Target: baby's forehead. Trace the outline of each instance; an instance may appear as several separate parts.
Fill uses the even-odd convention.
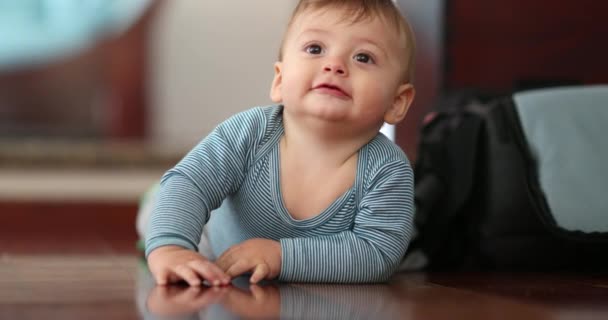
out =
[[[308,8],[294,15],[286,31],[286,39],[295,39],[303,33],[312,31],[317,33],[332,32],[334,27],[338,24],[355,27],[360,25],[376,23],[380,24],[383,31],[373,34],[374,39],[378,40],[382,39],[386,42],[388,47],[393,47],[398,51],[402,52],[407,46],[408,37],[404,31],[397,24],[378,12],[370,12],[364,15],[360,14],[353,15],[352,9],[336,7],[338,8]]]
[[[378,37],[397,37],[401,38],[402,32],[396,24],[390,22],[388,18],[378,13],[372,12],[364,15],[360,14],[354,15],[352,10],[347,8],[321,8],[315,9],[309,8],[300,12],[292,18],[286,33],[288,35],[298,32],[306,31],[307,29],[332,31],[335,25],[343,25],[355,27],[361,25],[367,25],[376,23],[380,24],[385,31],[374,36]]]
[[[377,12],[358,12],[353,9],[346,7],[326,7],[322,8],[307,8],[297,13],[292,19],[290,25],[300,24],[305,22],[317,24],[322,23],[334,23],[352,25],[368,23],[377,21],[385,24],[388,29],[388,27],[393,28],[388,22],[386,17]]]

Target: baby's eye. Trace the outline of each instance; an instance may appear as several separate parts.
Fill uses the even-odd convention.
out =
[[[306,52],[310,54],[317,55],[322,53],[322,47],[316,44],[311,44],[313,45],[308,45],[305,49]]]
[[[354,56],[354,58],[357,62],[366,63],[374,63],[374,61],[372,57],[368,54],[363,53],[359,53]]]

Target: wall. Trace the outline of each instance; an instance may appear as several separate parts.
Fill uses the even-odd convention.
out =
[[[397,142],[407,153],[411,161],[415,161],[421,120],[426,112],[433,107],[440,93],[443,76],[444,10],[445,0],[398,0],[398,4],[409,20],[415,33],[417,43],[416,58],[416,74],[415,79],[416,97],[404,122],[397,127],[396,138]]]
[[[151,30],[149,94],[151,112],[149,122],[151,139],[155,143],[178,150],[189,149],[220,122],[235,113],[256,105],[265,105],[271,102],[268,96],[278,50],[286,22],[295,2],[291,0],[221,1],[166,1]]]
[[[446,19],[448,36],[446,46],[448,68],[446,75],[446,86],[451,89],[475,87],[493,91],[504,92],[530,87],[563,84],[595,84],[608,82],[608,64],[606,60],[608,53],[608,43],[604,40],[608,32],[608,2],[595,0],[561,1],[539,0],[535,1],[519,0],[470,0],[452,2]]]

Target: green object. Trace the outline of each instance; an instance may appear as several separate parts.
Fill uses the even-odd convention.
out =
[[[145,252],[145,241],[142,239],[141,239],[136,242],[136,248],[138,251]]]
[[[150,201],[154,201],[153,198],[157,193],[160,186],[158,182],[153,185],[145,192],[144,192],[140,198],[139,205],[139,210],[138,215],[150,215]],[[136,243],[136,249],[141,252],[145,254],[145,239],[139,239]],[[144,221],[148,219],[144,218]],[[140,219],[143,217],[139,217]]]

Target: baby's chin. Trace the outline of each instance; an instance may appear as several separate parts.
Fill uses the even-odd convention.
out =
[[[294,110],[296,115],[308,118],[312,118],[329,122],[339,122],[346,121],[349,117],[352,111],[350,107],[343,105],[328,103],[319,103],[312,106],[304,105],[300,106]]]

